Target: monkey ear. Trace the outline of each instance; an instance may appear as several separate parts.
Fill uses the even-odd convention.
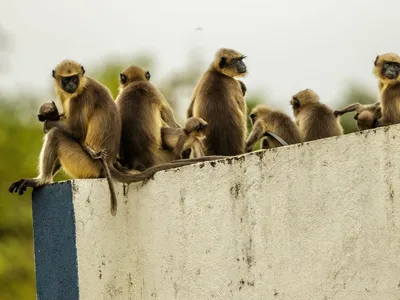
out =
[[[146,79],[149,81],[151,77],[151,75],[149,71],[148,70],[145,74]]]
[[[374,64],[376,67],[377,63],[377,62],[379,58],[379,56],[377,54]]]
[[[120,80],[122,84],[125,84],[127,81],[127,77],[122,73],[120,73]]]
[[[52,77],[55,78],[56,78],[56,74],[55,70],[52,70]]]
[[[83,66],[81,66],[82,74],[83,76],[85,74],[85,70]]]
[[[219,63],[219,66],[222,70],[226,65],[226,57],[221,57],[221,59]]]

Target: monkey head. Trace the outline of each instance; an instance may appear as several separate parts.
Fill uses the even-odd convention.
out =
[[[42,105],[41,106],[39,110],[38,118],[40,122],[43,122],[47,120],[52,121],[56,121],[60,119],[60,114],[59,116],[58,110],[54,102],[50,102],[52,103],[46,103]]]
[[[301,109],[307,106],[312,104],[316,104],[320,102],[320,98],[319,97],[313,90],[309,89],[305,89],[292,96],[290,103],[292,106],[294,115],[297,116]]]
[[[136,66],[132,66],[121,72],[119,77],[120,85],[120,89],[124,88],[128,85],[133,82],[142,81],[149,81],[151,77],[151,76],[150,72],[142,68]]]
[[[201,118],[197,117],[192,117],[188,119],[187,119],[184,130],[185,134],[189,135],[192,134],[196,135],[197,137],[202,139],[205,138],[206,130],[208,126],[207,122]]]
[[[270,107],[269,107],[266,105],[256,105],[252,110],[249,117],[251,117],[250,118],[252,125],[260,118],[267,117],[271,111]]]
[[[215,70],[232,78],[235,77],[239,77],[244,76],[247,72],[247,68],[243,60],[243,59],[247,57],[238,52],[232,49],[222,48],[217,51],[215,58],[211,66]]]
[[[400,77],[400,58],[397,54],[393,53],[387,53],[382,55],[377,56],[374,63],[374,72],[377,77],[384,83],[389,83],[400,80],[399,75]]]
[[[375,128],[375,124],[382,116],[381,111],[381,107],[378,102],[377,104],[373,105],[360,106],[360,107],[356,112],[354,118],[357,122],[357,126],[358,130],[364,130],[368,129]]]
[[[72,60],[64,60],[58,64],[56,68],[52,71],[52,75],[56,82],[56,86],[57,86],[64,92],[68,94],[73,94],[78,93],[82,90],[83,82],[83,77],[85,73],[85,68],[78,63]]]

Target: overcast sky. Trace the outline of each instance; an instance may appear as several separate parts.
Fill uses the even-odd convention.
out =
[[[369,90],[376,92],[376,81],[372,74],[373,63],[376,55],[385,52],[400,52],[400,0],[368,0],[288,0],[260,1],[208,0],[195,1],[183,0],[150,0],[146,1],[126,0],[101,1],[97,0],[73,0],[65,1],[43,0],[0,0],[0,26],[4,28],[10,39],[7,69],[7,75],[0,74],[0,88],[5,89],[28,87],[46,93],[51,85],[51,71],[58,62],[65,58],[72,58],[84,64],[90,75],[90,67],[112,56],[127,55],[148,51],[157,58],[157,74],[151,73],[155,83],[170,70],[182,67],[183,73],[186,54],[192,49],[197,49],[205,61],[211,61],[216,50],[221,47],[233,48],[245,54],[249,72],[245,79],[249,92],[262,90],[273,104],[286,107],[291,96],[301,89],[311,88],[321,95],[322,101],[333,106],[345,89],[349,79],[363,84]]]

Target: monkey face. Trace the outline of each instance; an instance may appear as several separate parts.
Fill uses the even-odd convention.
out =
[[[257,118],[257,117],[256,113],[252,112],[254,113],[251,113],[249,118],[250,118],[251,123],[253,126],[255,122]]]
[[[297,97],[293,96],[290,102],[291,106],[292,104],[293,109],[299,109],[300,107],[300,101]]]
[[[46,103],[41,106],[39,110],[38,118],[40,122],[44,122],[46,120],[56,121],[60,119],[60,114],[59,116],[58,110],[54,102],[50,103]]]
[[[228,76],[230,75],[233,77],[243,75],[247,72],[247,68],[243,60],[246,56],[236,57],[237,58],[227,59],[227,58],[223,56],[220,61],[218,66],[222,69],[224,74],[225,72]]]
[[[399,64],[395,62],[384,62],[383,66],[382,64],[381,75],[390,80],[395,80],[399,77],[400,69],[400,64]]]
[[[61,79],[60,83],[62,89],[66,92],[70,94],[72,94],[76,92],[79,86],[79,76],[77,75],[72,75],[74,76],[65,77],[61,77]]]

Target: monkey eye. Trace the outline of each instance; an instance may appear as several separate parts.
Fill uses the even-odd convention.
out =
[[[250,116],[251,119],[254,119],[256,116],[253,112]]]
[[[146,79],[149,81],[151,77],[151,75],[149,71],[148,70],[145,74]]]
[[[120,80],[122,84],[126,84],[127,80],[127,77],[122,73],[120,73]]]
[[[79,80],[78,76],[75,75],[71,77],[71,79],[76,85],[79,81]]]

